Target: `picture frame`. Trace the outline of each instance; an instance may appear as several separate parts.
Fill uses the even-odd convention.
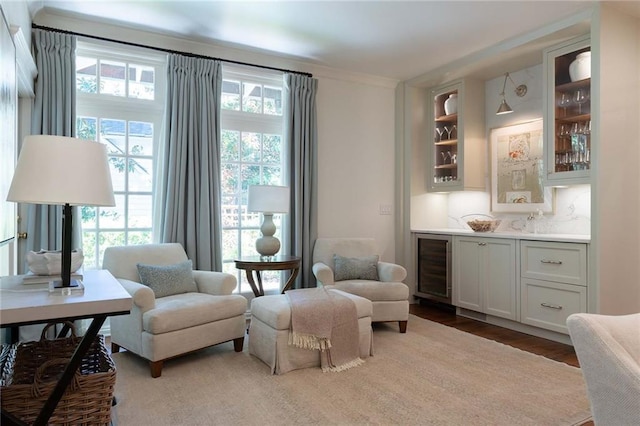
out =
[[[553,189],[543,185],[543,168],[544,154],[543,123],[542,118],[532,121],[514,125],[491,129],[490,133],[491,155],[491,211],[499,213],[530,213],[540,211],[544,213],[550,213],[554,211],[554,194]]]

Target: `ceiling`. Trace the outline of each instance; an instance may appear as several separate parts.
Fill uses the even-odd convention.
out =
[[[313,1],[262,1],[76,0],[28,0],[32,16],[43,10],[48,13],[68,15],[165,34],[182,36],[201,41],[213,41],[222,46],[243,48],[324,66],[399,80],[410,79],[505,40],[568,17],[593,6],[593,1]],[[614,2],[640,18],[640,1]]]

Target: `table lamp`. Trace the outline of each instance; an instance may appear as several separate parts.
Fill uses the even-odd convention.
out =
[[[288,213],[290,196],[288,187],[283,186],[266,185],[248,186],[248,211],[253,212],[263,212],[263,222],[260,229],[263,236],[257,239],[255,244],[257,252],[262,256],[269,257],[274,255],[280,250],[280,242],[274,235],[276,231],[276,227],[273,221],[273,213]]]
[[[6,201],[36,204],[63,205],[62,240],[61,281],[54,281],[54,288],[70,288],[79,286],[78,280],[71,280],[71,252],[73,220],[72,215],[72,206],[114,206],[115,204],[106,148],[103,144],[97,142],[68,137],[48,135],[25,136]]]

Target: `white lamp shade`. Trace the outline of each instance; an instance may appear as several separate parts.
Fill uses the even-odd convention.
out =
[[[284,186],[264,185],[248,186],[248,211],[253,212],[278,213],[287,213],[289,210],[289,203],[290,197],[289,192],[289,188]]]
[[[43,135],[33,135],[25,137],[8,194],[7,201],[37,204],[88,206],[114,206],[115,204],[106,148],[102,143],[61,136]]]

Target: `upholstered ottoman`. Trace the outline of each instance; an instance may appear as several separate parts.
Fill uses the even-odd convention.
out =
[[[297,348],[288,344],[289,332],[291,320],[291,311],[288,296],[283,294],[263,296],[253,299],[251,305],[251,320],[248,338],[249,342],[249,353],[257,357],[269,366],[272,374],[281,374],[298,369],[320,366],[320,351]],[[328,290],[340,294],[354,301],[358,317],[360,357],[365,358],[373,355],[373,346],[371,322],[372,310],[372,303],[368,299],[337,290]]]

